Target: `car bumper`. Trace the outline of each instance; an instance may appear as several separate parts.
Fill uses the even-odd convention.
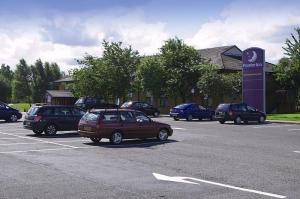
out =
[[[44,130],[44,126],[43,124],[32,121],[28,121],[27,120],[23,121],[23,128],[25,129],[34,130],[38,130],[42,131]]]
[[[99,133],[95,132],[86,131],[82,130],[78,130],[79,135],[83,137],[92,138],[101,138],[101,135]]]

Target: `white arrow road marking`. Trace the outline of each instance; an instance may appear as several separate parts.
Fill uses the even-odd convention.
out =
[[[179,182],[191,184],[200,184],[198,183],[187,181],[190,180],[196,181],[200,182],[214,185],[228,188],[242,191],[254,193],[258,194],[272,197],[277,198],[286,198],[286,196],[279,195],[265,192],[255,190],[251,189],[247,189],[239,187],[233,186],[215,182],[205,180],[189,177],[185,177],[175,176],[173,177],[160,174],[156,173],[153,173],[153,176],[158,180],[166,181]]]

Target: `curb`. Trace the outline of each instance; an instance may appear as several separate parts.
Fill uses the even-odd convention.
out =
[[[274,120],[266,120],[266,122],[274,123],[287,124],[295,124],[300,125],[300,122],[296,121],[288,121]]]

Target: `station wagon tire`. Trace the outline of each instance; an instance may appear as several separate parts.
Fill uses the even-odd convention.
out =
[[[200,117],[197,119],[200,121],[203,119]]]
[[[33,132],[37,135],[41,135],[43,132],[43,130],[33,130]]]
[[[159,111],[158,113],[157,111],[153,113],[154,118],[155,117],[159,117]]]
[[[91,137],[90,140],[95,143],[99,143],[100,142],[102,138],[97,138]]]
[[[9,119],[10,122],[17,122],[18,119],[17,116],[18,115],[12,114]]]
[[[117,131],[115,132],[111,135],[110,142],[115,145],[117,145],[121,143],[123,138],[123,136],[121,132]]]
[[[225,120],[220,120],[219,122],[220,124],[224,124],[225,122]]]
[[[242,119],[240,118],[242,117],[238,116],[234,119],[234,123],[237,124],[241,124]]]
[[[265,117],[264,116],[260,116],[258,122],[260,123],[264,123],[265,121]]]
[[[193,116],[192,115],[188,115],[187,119],[186,117],[187,121],[192,121],[193,120]]]
[[[161,141],[166,141],[168,138],[168,131],[165,129],[161,129],[158,134],[157,138]]]
[[[248,120],[246,120],[245,119],[244,124],[248,124]]]
[[[180,119],[177,117],[173,117],[174,120],[177,121]]]
[[[45,130],[45,134],[50,136],[55,135],[56,135],[57,131],[57,127],[53,124],[50,124],[46,126],[44,132]]]

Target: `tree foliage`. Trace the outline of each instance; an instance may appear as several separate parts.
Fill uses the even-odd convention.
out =
[[[88,95],[93,96],[100,96],[113,99],[121,97],[124,99],[128,93],[132,90],[136,68],[140,60],[138,52],[134,50],[130,47],[123,47],[121,42],[111,42],[104,41],[102,45],[104,49],[103,56],[98,58],[90,56],[86,56],[81,60],[77,62],[84,67],[81,69],[73,71],[73,76],[75,81],[73,89],[75,92],[76,96]]]
[[[192,47],[185,44],[182,40],[177,38],[173,39],[170,39],[166,41],[164,45],[160,48],[162,64],[167,75],[167,82],[166,82],[168,90],[167,91],[170,96],[181,97],[184,102],[191,91],[191,89],[195,88],[198,80],[201,74],[201,68],[206,64],[197,51],[197,50]]]
[[[279,60],[278,64],[275,69],[276,78],[281,84],[287,88],[299,88],[300,84],[300,28],[295,28],[296,34],[291,34],[292,39],[286,39],[285,46],[283,48],[287,57],[285,57]]]
[[[143,58],[137,69],[136,76],[136,80],[144,91],[149,91],[152,95],[153,97],[157,99],[165,95],[166,79],[166,73],[158,56],[152,56],[154,57],[149,57]]]
[[[0,89],[1,93],[0,97],[0,101],[9,102],[10,102],[11,98],[11,85],[13,77],[13,72],[8,65],[2,64],[0,70]]]
[[[30,100],[31,91],[30,88],[31,72],[30,67],[29,67],[24,59],[21,59],[19,63],[20,64],[17,64],[12,83],[12,101],[15,102],[29,102]]]
[[[221,99],[223,100],[225,96],[234,98],[240,95],[242,90],[242,76],[240,72],[230,73],[219,73],[216,67],[212,66],[210,66],[202,69],[202,74],[198,81],[197,86],[201,94],[209,98],[216,98]]]

